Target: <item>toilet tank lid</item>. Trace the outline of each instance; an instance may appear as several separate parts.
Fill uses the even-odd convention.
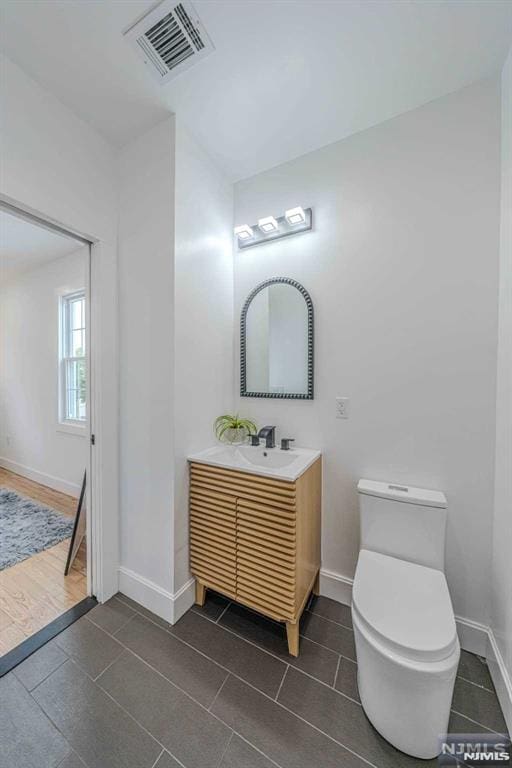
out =
[[[385,498],[403,502],[432,507],[447,508],[447,501],[445,496],[442,492],[433,490],[425,489],[399,484],[361,479],[358,483],[358,492],[362,494]]]

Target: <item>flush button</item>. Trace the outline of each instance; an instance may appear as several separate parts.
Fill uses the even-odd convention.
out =
[[[405,486],[401,486],[397,485],[389,484],[388,487],[389,490],[394,490],[407,493],[409,490],[409,488]]]

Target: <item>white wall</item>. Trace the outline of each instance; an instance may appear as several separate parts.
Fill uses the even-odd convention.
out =
[[[174,592],[178,592],[188,580],[188,469],[186,459],[188,454],[214,444],[213,423],[216,417],[231,410],[233,403],[232,385],[233,379],[233,265],[232,242],[233,210],[233,186],[223,176],[178,120],[176,139],[176,221],[175,256],[175,518],[175,563]]]
[[[499,87],[493,79],[468,88],[235,185],[235,224],[253,224],[261,215],[279,215],[294,205],[314,207],[314,232],[235,253],[235,314],[256,284],[274,275],[296,278],[311,293],[315,312],[315,398],[312,402],[239,399],[237,409],[261,424],[277,424],[278,435],[296,437],[297,444],[321,448],[324,456],[322,566],[342,579],[322,579],[323,587],[343,591],[344,580],[352,578],[358,552],[357,478],[365,477],[445,490],[449,502],[446,572],[457,615],[488,626],[494,466],[495,391],[499,206]],[[335,396],[349,396],[352,410],[348,420],[335,419]]]
[[[91,128],[5,57],[0,56],[0,99],[1,141],[0,194],[69,228],[98,239],[92,250],[92,312],[100,326],[96,345],[91,348],[94,378],[97,382],[96,392],[102,394],[93,403],[93,427],[96,432],[96,491],[94,500],[103,534],[95,566],[103,572],[103,587],[95,593],[99,599],[107,598],[118,589],[118,472],[117,291],[116,259],[117,255],[117,179],[114,153],[108,144]]]
[[[512,492],[512,49],[502,71],[501,212],[498,369],[496,413],[496,460],[494,521],[492,566],[492,610],[489,655],[492,674],[509,729],[512,733]]]
[[[59,296],[85,288],[88,247],[71,254],[45,263],[34,269],[15,275],[0,287],[0,465],[57,489],[78,496],[87,460],[88,446],[87,434],[79,435],[63,432],[58,423],[59,345]]]
[[[172,542],[174,371],[174,118],[169,118],[125,147],[120,154],[119,180],[120,188],[119,249],[120,399],[120,493],[121,515],[120,539],[121,553],[120,588],[169,620],[172,589]]]

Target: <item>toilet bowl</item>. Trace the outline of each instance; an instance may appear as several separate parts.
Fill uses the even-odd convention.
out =
[[[361,497],[361,548],[355,573],[352,600],[352,610],[358,669],[358,685],[362,705],[370,721],[383,737],[398,749],[413,756],[426,759],[435,757],[440,752],[440,740],[447,732],[452,697],[460,651],[452,605],[444,573],[444,539],[446,504],[445,496],[424,496],[433,492],[374,482],[361,480],[358,487]],[[396,524],[396,536],[392,528]]]

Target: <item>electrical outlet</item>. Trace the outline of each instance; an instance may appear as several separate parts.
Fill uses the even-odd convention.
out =
[[[336,418],[343,419],[347,419],[349,416],[349,398],[345,397],[336,397]]]

